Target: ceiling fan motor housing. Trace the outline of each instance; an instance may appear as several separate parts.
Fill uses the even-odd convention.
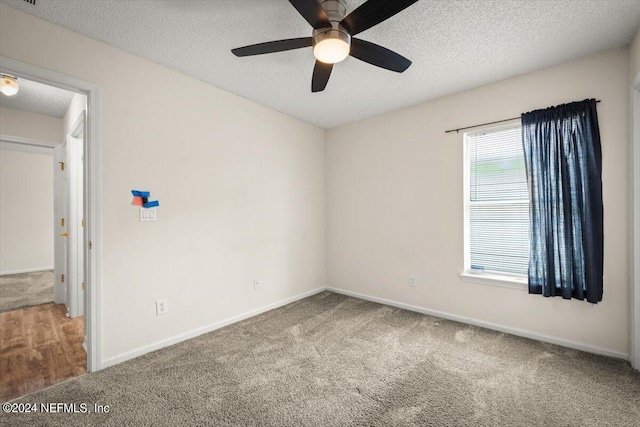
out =
[[[313,31],[313,44],[314,46],[324,40],[329,39],[338,39],[344,41],[347,45],[351,46],[351,35],[340,25],[340,21],[345,17],[347,9],[345,0],[323,0],[320,4],[327,14],[331,23],[331,27],[320,28]]]
[[[345,0],[325,0],[320,2],[320,6],[325,10],[330,21],[341,21],[345,17],[347,8]]]

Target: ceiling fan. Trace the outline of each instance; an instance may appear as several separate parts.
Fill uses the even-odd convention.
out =
[[[288,0],[314,29],[311,37],[295,38],[261,43],[233,49],[232,53],[239,57],[250,56],[284,51],[312,46],[316,60],[312,80],[312,92],[323,91],[327,84],[334,64],[340,62],[350,55],[365,62],[382,68],[401,73],[411,65],[411,61],[395,52],[373,43],[352,37],[388,19],[419,0],[369,0],[346,16],[346,0]]]

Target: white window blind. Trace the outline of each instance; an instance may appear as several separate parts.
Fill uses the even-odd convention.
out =
[[[521,126],[511,128],[467,134],[469,169],[467,212],[468,241],[467,268],[472,271],[480,271],[521,275],[527,275],[529,252],[529,202],[521,132]]]

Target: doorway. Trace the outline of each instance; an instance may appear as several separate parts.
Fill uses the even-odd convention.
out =
[[[74,377],[87,373],[83,310],[84,257],[82,228],[84,223],[83,180],[84,112],[86,108],[86,96],[21,78],[19,91],[13,95],[0,94],[0,165],[0,327],[2,334],[0,349],[0,401],[6,401]],[[74,126],[68,125],[77,114]]]
[[[66,135],[57,142],[61,145],[80,146],[76,159],[84,166],[75,177],[81,177],[82,186],[76,188],[80,195],[72,211],[76,212],[76,224],[70,224],[65,217],[66,234],[76,230],[75,251],[84,255],[84,259],[76,257],[76,265],[68,269],[64,278],[65,287],[55,287],[54,302],[65,301],[64,316],[68,315],[71,320],[79,319],[80,329],[83,336],[80,341],[86,353],[86,367],[89,373],[101,369],[99,341],[100,329],[99,281],[100,241],[99,212],[100,190],[99,180],[100,156],[98,108],[99,104],[100,87],[96,84],[0,56],[0,73],[14,75],[19,80],[29,80],[63,89],[86,96],[84,107],[74,115],[76,122],[67,139]],[[63,162],[53,146],[54,168],[60,167],[61,161],[67,169],[74,159]],[[69,277],[75,276],[77,285],[82,292],[70,294]],[[56,214],[55,230],[60,236],[63,232],[60,217]],[[76,227],[82,227],[82,233],[78,232]],[[56,259],[56,265],[62,264],[60,260]],[[43,141],[36,141],[36,145]]]

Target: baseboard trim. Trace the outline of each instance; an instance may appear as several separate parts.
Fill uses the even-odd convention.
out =
[[[259,308],[234,316],[222,320],[209,325],[193,329],[172,337],[143,346],[103,360],[100,369],[106,368],[151,352],[198,336],[221,328],[260,314],[325,291],[326,287],[320,287],[304,293],[293,296]]]
[[[337,288],[327,287],[325,290],[361,299],[387,305],[437,317],[455,321],[497,331],[566,347],[587,352],[626,360],[629,361],[629,354],[620,352],[612,349],[568,340],[537,333],[530,331],[475,319],[426,308],[403,303]]]
[[[537,333],[530,331],[466,317],[377,297],[332,287],[320,287],[304,293],[219,321],[209,325],[193,329],[172,337],[159,341],[125,352],[113,357],[103,360],[100,369],[106,368],[151,352],[198,336],[221,328],[322,292],[328,291],[360,299],[387,305],[420,313],[498,331],[591,353],[622,359],[629,361],[629,354],[603,347],[568,340]]]
[[[7,271],[0,272],[0,276],[18,274],[37,272],[43,271],[54,270],[54,269],[53,265],[49,267],[42,267],[36,268],[26,269]]]

